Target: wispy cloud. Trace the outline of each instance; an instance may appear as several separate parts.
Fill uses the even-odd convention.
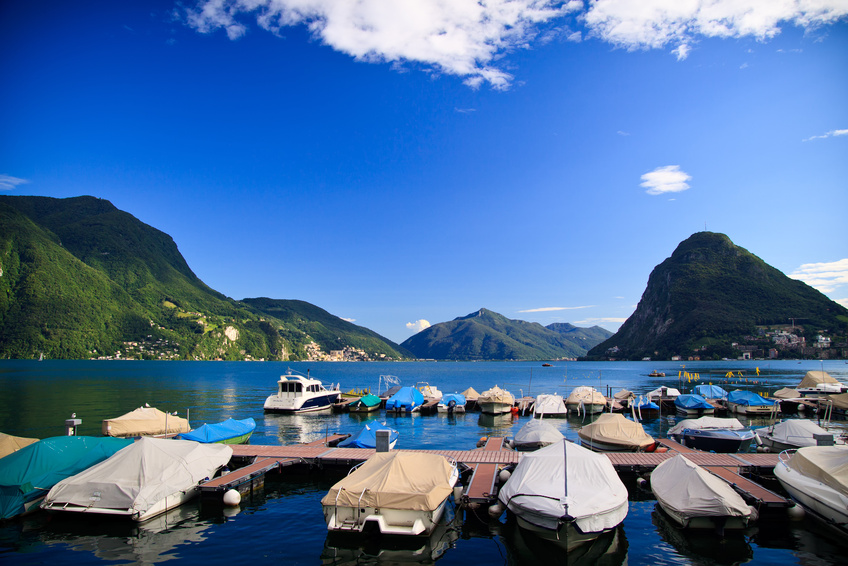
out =
[[[563,307],[546,307],[523,310],[517,311],[520,313],[525,313],[548,312],[553,311],[574,310],[590,308],[594,307],[596,305],[589,305],[585,306]]]
[[[821,135],[815,135],[810,137],[803,140],[801,140],[805,142],[817,139],[823,139],[833,137],[843,136],[848,135],[848,129],[839,129],[837,130],[832,130]]]
[[[618,130],[617,133],[618,135],[626,137],[631,135],[630,133],[622,130]]]
[[[836,302],[847,308],[848,308],[848,298],[843,298],[841,299],[836,299],[835,302]]]
[[[691,176],[681,170],[678,165],[671,165],[658,168],[641,176],[642,181],[641,186],[647,189],[646,192],[651,195],[658,195],[668,193],[674,193],[684,191],[690,188],[687,182],[691,179]]]
[[[0,174],[0,190],[11,190],[22,184],[26,184],[31,182],[27,180],[3,174]]]
[[[420,319],[413,322],[406,323],[406,327],[411,330],[417,333],[431,326],[428,320]]]
[[[351,323],[354,323],[356,320],[357,319],[351,318],[340,317],[341,319]]]
[[[579,325],[600,325],[605,324],[610,325],[617,328],[627,320],[627,318],[613,317],[599,317],[597,318],[588,318],[578,321],[576,321],[572,324]]]
[[[843,285],[848,285],[848,258],[832,262],[803,264],[790,274],[789,277],[799,280],[815,288],[823,293],[827,293],[832,292]]]

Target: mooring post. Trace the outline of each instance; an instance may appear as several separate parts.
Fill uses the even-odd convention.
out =
[[[82,420],[77,418],[75,413],[72,413],[71,418],[65,420],[66,432],[66,436],[76,436],[76,429],[82,422]]]
[[[390,449],[390,430],[377,430],[375,434],[376,434],[376,452],[388,452]]]

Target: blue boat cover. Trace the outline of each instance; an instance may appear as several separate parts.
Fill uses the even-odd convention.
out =
[[[675,400],[675,405],[685,409],[711,409],[714,407],[705,400],[701,395],[695,394],[681,394]]]
[[[703,397],[709,399],[726,399],[728,394],[726,390],[716,385],[706,384],[695,386],[694,392]]]
[[[464,395],[457,393],[448,393],[443,395],[440,401],[440,404],[445,405],[450,405],[450,402],[453,401],[455,406],[466,406],[466,400]]]
[[[253,418],[249,418],[241,420],[235,420],[230,418],[225,421],[214,424],[205,424],[192,431],[178,435],[177,438],[185,440],[191,440],[203,443],[215,443],[244,435],[248,433],[252,433],[256,426],[256,424]]]
[[[25,504],[47,494],[54,485],[62,480],[77,474],[110,457],[121,449],[132,444],[134,439],[106,437],[64,436],[44,439],[5,457],[0,462],[0,519],[7,519],[25,512]]]
[[[729,393],[727,400],[729,403],[733,403],[745,406],[772,406],[777,402],[766,399],[755,393],[750,391],[736,390]]]
[[[417,389],[409,386],[403,387],[386,402],[386,410],[403,410],[408,412],[423,404],[424,400],[423,394]]]
[[[376,448],[376,430],[390,430],[390,444],[396,441],[399,435],[398,431],[394,430],[387,426],[375,421],[366,425],[357,435],[352,436],[338,444],[338,447],[367,448]]]
[[[649,399],[641,396],[638,401],[633,402],[633,406],[638,409],[648,409],[659,410],[660,406],[655,403]]]

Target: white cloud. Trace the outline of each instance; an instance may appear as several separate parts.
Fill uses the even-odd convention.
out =
[[[29,181],[25,179],[18,178],[4,174],[0,174],[0,190],[11,190],[15,188],[19,185],[29,183]]]
[[[421,331],[431,326],[431,325],[428,321],[424,319],[420,319],[413,322],[406,323],[406,327],[411,330],[415,331],[416,333]]]
[[[525,313],[548,312],[552,311],[573,310],[591,308],[596,305],[590,305],[586,306],[566,307],[546,307],[531,309],[517,311],[520,313]]]
[[[789,277],[800,280],[809,285],[824,293],[832,292],[843,285],[848,285],[848,258],[832,262],[803,264],[790,274]]]
[[[341,319],[351,323],[354,323],[356,320],[357,319],[351,318],[340,317]]]
[[[841,299],[836,299],[835,302],[836,302],[847,308],[848,308],[848,298],[843,298]]]
[[[642,181],[641,186],[646,188],[648,194],[655,195],[685,191],[690,188],[686,181],[690,180],[691,176],[680,170],[679,166],[675,165],[671,165],[658,168],[641,176]]]
[[[682,61],[686,59],[692,48],[686,43],[682,43],[672,50],[672,53],[676,56],[678,61]]]
[[[626,137],[631,135],[630,133],[622,130],[618,130],[617,133],[618,135]]]
[[[841,129],[837,130],[832,130],[822,135],[818,135],[812,136],[803,140],[804,142],[809,141],[816,139],[823,139],[831,137],[835,137],[848,135],[848,129]]]

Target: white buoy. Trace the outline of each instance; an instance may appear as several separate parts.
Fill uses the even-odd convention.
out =
[[[511,475],[510,471],[506,469],[502,469],[504,470],[501,470],[498,477],[501,484],[505,483],[509,478]]]
[[[454,501],[458,504],[461,500],[462,495],[463,491],[463,486],[459,485],[456,485],[453,490]]]
[[[748,507],[751,512],[749,519],[754,522],[758,520],[759,518],[759,514],[758,509],[750,505]]]
[[[224,505],[229,506],[238,506],[241,500],[241,496],[239,492],[234,489],[230,489],[224,493],[223,500]]]
[[[498,503],[492,505],[488,508],[488,512],[491,517],[495,518],[500,517],[504,510],[504,507]]]
[[[639,477],[636,481],[638,487],[642,488],[646,488],[648,482],[645,478]]]
[[[803,519],[806,513],[804,509],[799,505],[795,504],[787,509],[787,514],[790,519],[794,521],[799,521]]]

